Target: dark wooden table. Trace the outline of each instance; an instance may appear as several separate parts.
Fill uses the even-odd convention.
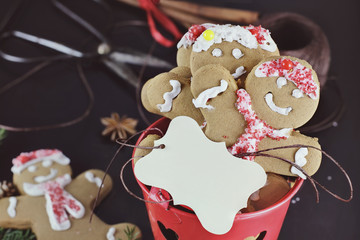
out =
[[[360,3],[356,0],[330,1],[312,1],[308,0],[288,1],[283,0],[269,1],[234,0],[222,1],[198,1],[198,2],[260,11],[264,13],[287,11],[299,13],[311,19],[322,27],[329,40],[331,48],[331,65],[329,75],[336,76],[336,80],[344,97],[347,109],[338,126],[312,135],[319,138],[323,149],[335,157],[349,173],[355,188],[354,200],[349,203],[341,202],[320,190],[320,204],[316,204],[314,191],[307,181],[297,195],[300,200],[290,206],[279,239],[360,239],[360,202],[358,197],[360,178],[359,169],[359,130],[360,116],[359,112],[360,96],[359,60],[360,48]],[[90,116],[78,124],[65,128],[43,131],[23,133],[10,132],[0,147],[0,180],[11,180],[11,159],[21,152],[44,148],[59,148],[71,159],[74,176],[90,168],[105,169],[118,146],[106,137],[101,136],[102,126],[100,119],[114,112],[131,117],[141,119],[136,106],[135,89],[99,63],[92,61],[84,61],[83,65],[95,97],[95,103]],[[77,75],[74,61],[63,61],[50,66],[14,89],[0,96],[0,122],[17,126],[31,126],[68,120],[77,116],[87,107],[87,97]],[[50,1],[37,0],[25,2],[25,6],[17,17],[9,26],[8,30],[20,30],[65,43],[77,49],[90,49],[99,44],[87,33],[53,7]],[[114,188],[112,192],[96,210],[96,214],[106,222],[112,224],[125,221],[137,224],[142,230],[144,239],[153,239],[144,204],[130,196],[121,185],[119,178],[120,168],[131,155],[131,149],[124,149],[116,160],[109,172],[114,181]],[[130,28],[120,28],[110,37],[117,46],[131,47],[147,53],[153,41],[147,27],[134,27]],[[349,192],[345,180],[341,173],[325,158],[321,167],[315,178],[340,194],[345,195]],[[108,16],[88,0],[81,0],[69,4],[97,27],[104,30],[109,22]],[[0,85],[7,83],[31,68],[33,65],[10,63],[0,59]],[[134,19],[146,21],[145,12],[110,0],[115,21]],[[7,41],[1,43],[0,47],[5,47],[13,53],[33,56],[37,54],[53,54],[47,50],[29,47],[21,42]],[[153,55],[175,64],[176,48],[165,48],[157,45]],[[125,176],[129,187],[137,194],[141,194],[129,167]],[[0,0],[0,19],[4,16],[13,1]],[[144,79],[149,78],[167,69],[146,68]],[[328,100],[322,102],[322,108],[331,108],[335,100],[328,94]],[[141,120],[137,130],[146,129],[146,124]],[[146,114],[153,122],[158,116]],[[133,68],[137,73],[140,67]]]

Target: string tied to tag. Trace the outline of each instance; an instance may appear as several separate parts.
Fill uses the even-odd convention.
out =
[[[241,158],[245,156],[260,156],[264,157],[277,159],[286,162],[300,171],[308,178],[314,189],[316,193],[316,202],[319,203],[319,192],[316,186],[317,185],[332,196],[341,201],[346,202],[350,202],[353,197],[353,189],[352,182],[349,176],[342,166],[330,155],[322,149],[310,145],[296,144],[292,144],[294,145],[289,145],[271,148],[261,150],[253,152],[241,153],[234,156]],[[350,190],[350,194],[348,198],[344,198],[334,193],[317,181],[312,177],[301,167],[297,164],[287,159],[277,156],[272,155],[265,152],[274,150],[278,150],[292,148],[304,148],[310,148],[319,151],[323,154],[329,159],[339,168],[346,178],[348,182]]]

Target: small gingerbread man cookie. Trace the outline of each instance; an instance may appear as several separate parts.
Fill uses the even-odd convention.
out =
[[[93,205],[99,189],[101,186],[102,190],[98,202],[99,204],[111,190],[112,186],[112,180],[107,176],[102,186],[101,184],[105,172],[98,170],[88,170],[72,180],[71,175],[70,159],[57,150],[44,149],[31,152],[23,153],[13,159],[13,164],[12,171],[14,175],[14,183],[17,187],[21,195],[14,197],[0,199],[0,226],[6,228],[13,228],[22,229],[31,228],[38,240],[54,239],[52,240],[75,239],[102,239],[106,240],[125,239],[129,239],[129,229],[131,233],[131,239],[140,239],[141,235],[140,231],[135,225],[128,223],[123,223],[115,225],[109,225],[100,220],[96,215],[93,216],[91,224],[89,221]]]

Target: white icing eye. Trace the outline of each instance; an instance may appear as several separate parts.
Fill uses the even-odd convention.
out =
[[[218,57],[222,56],[222,52],[221,49],[217,48],[215,48],[214,50],[213,48],[212,54],[214,57]]]
[[[277,87],[279,88],[283,88],[281,87],[287,84],[287,79],[284,77],[279,77],[276,82],[277,83]]]
[[[236,48],[232,50],[232,55],[233,55],[235,59],[239,59],[244,55],[241,51],[240,49]]]
[[[52,160],[46,159],[48,160],[44,160],[42,163],[42,166],[45,167],[50,167],[52,164]]]
[[[292,96],[296,98],[300,98],[304,97],[304,95],[301,90],[297,89],[294,89],[292,92]]]
[[[35,172],[37,170],[37,166],[32,165],[28,167],[28,171],[31,172]]]

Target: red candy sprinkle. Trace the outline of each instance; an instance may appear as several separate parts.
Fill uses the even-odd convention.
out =
[[[62,186],[56,180],[54,181],[50,181],[48,182],[44,185],[45,189],[45,194],[48,196],[52,206],[52,211],[56,219],[56,222],[59,224],[64,223],[62,222],[68,221],[68,217],[65,211],[66,207],[71,210],[70,216],[74,214],[73,213],[81,211],[81,207],[77,201],[68,193],[64,190]]]
[[[200,25],[193,25],[189,28],[188,32],[188,36],[187,36],[189,40],[194,41],[207,29],[204,26]]]
[[[302,65],[297,61],[285,58],[281,58],[262,63],[257,70],[266,76],[272,76],[270,77],[279,76],[284,76],[288,80],[293,82],[302,92],[306,94],[312,98],[318,98],[318,85],[314,80],[312,74],[312,70]]]
[[[265,35],[268,35],[268,30],[261,27],[261,25],[260,25],[257,27],[256,27],[252,25],[247,26],[249,27],[244,27],[251,32],[251,34],[255,36],[259,44],[263,44],[266,39],[265,40]]]
[[[52,155],[58,153],[60,153],[60,151],[56,149],[41,149],[39,150],[38,150],[30,152],[26,152],[22,153],[14,159],[13,158],[13,163],[15,166],[19,166],[34,159],[35,159]]]
[[[236,93],[238,97],[236,104],[236,106],[241,114],[243,115],[246,122],[247,122],[247,126],[244,133],[239,137],[237,141],[233,146],[229,148],[231,153],[234,155],[242,153],[253,152],[258,151],[258,145],[263,138],[268,137],[275,140],[285,139],[287,138],[286,134],[282,133],[281,130],[277,130],[273,128],[267,124],[263,120],[259,119],[257,115],[254,111],[251,106],[251,99],[249,94],[243,89],[239,89]],[[244,159],[254,161],[255,156],[246,156],[242,158]]]
[[[283,69],[288,70],[292,69],[294,65],[293,66],[293,62],[289,59],[284,59],[281,61],[281,65]]]

